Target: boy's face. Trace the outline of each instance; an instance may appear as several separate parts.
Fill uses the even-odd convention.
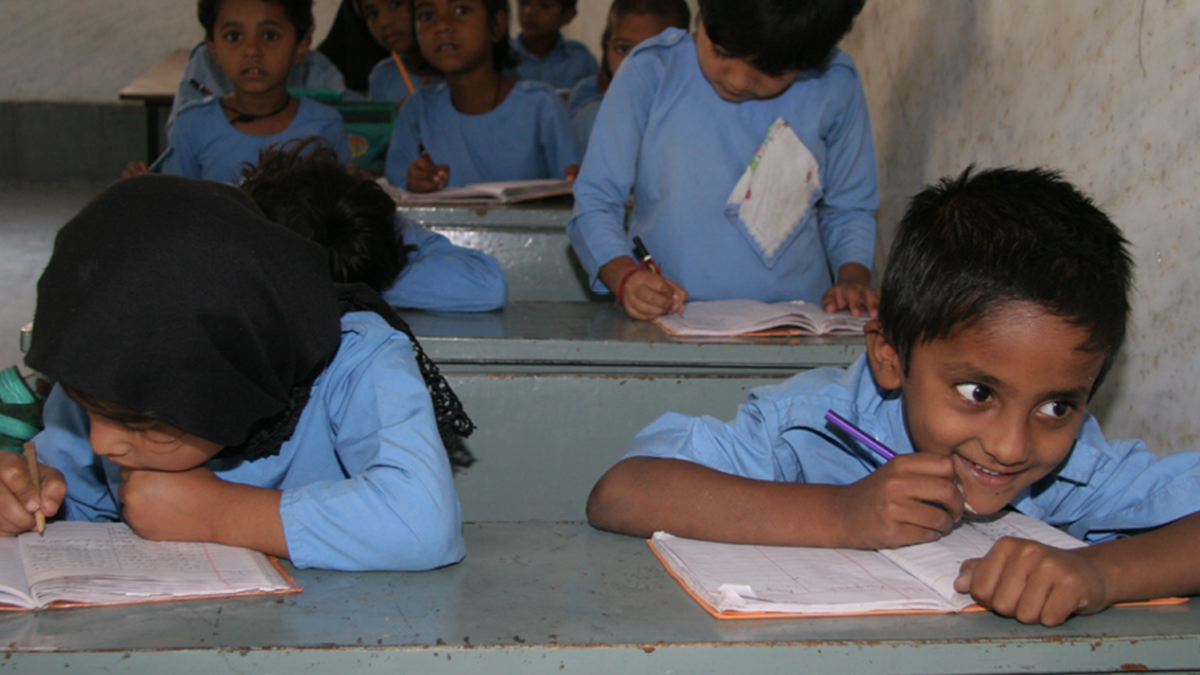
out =
[[[235,90],[242,93],[262,93],[284,86],[291,66],[301,62],[306,58],[312,35],[298,36],[282,5],[255,0],[224,0],[219,7],[213,33],[213,40],[206,43],[217,63],[234,84]]]
[[[490,67],[494,41],[504,38],[504,28],[507,24],[507,15],[499,11],[494,22],[489,20],[487,9],[482,0],[416,0],[414,7],[415,29],[423,57],[436,69],[447,76],[467,72],[486,65]]]
[[[387,50],[402,54],[410,50],[413,44],[412,7],[410,0],[362,0],[359,6],[362,15],[374,39]]]
[[[976,325],[961,329],[951,337],[913,346],[907,376],[902,370],[897,352],[882,337],[877,324],[868,327],[868,352],[877,382],[886,389],[902,389],[906,427],[916,450],[951,457],[969,505],[983,515],[1005,507],[1023,490],[1062,463],[1072,449],[1085,414],[1085,406],[1106,355],[1082,349],[1090,336],[1086,329],[1047,313],[1032,303],[1017,302],[1000,306]]]
[[[535,38],[548,36],[556,33],[576,16],[577,10],[573,8],[568,10],[564,10],[558,0],[518,0],[518,18],[522,32],[526,37]]]
[[[789,71],[777,76],[767,75],[743,59],[730,56],[710,41],[701,20],[695,35],[699,64],[704,75],[722,99],[734,102],[740,102],[758,99],[770,99],[780,95],[789,87],[795,78],[796,71]]]
[[[619,17],[610,15],[608,24],[610,37],[605,50],[605,54],[611,72],[615,74],[621,63],[633,48],[642,42],[657,35],[671,26],[670,21],[660,15],[641,13],[632,13]]]
[[[110,418],[91,410],[87,410],[90,423],[90,443],[94,452],[125,468],[165,471],[185,471],[198,467],[213,457],[222,449],[220,445],[183,432],[169,425],[155,422],[146,424],[128,424]]]

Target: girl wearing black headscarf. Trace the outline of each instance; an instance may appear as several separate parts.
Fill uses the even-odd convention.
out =
[[[152,539],[216,541],[288,557],[299,567],[420,570],[462,559],[461,514],[442,437],[455,442],[472,428],[451,392],[391,311],[366,287],[334,289],[322,248],[264,219],[250,199],[228,185],[153,175],[123,180],[101,194],[59,232],[50,261],[39,282],[32,345],[25,362],[59,382],[44,408],[46,429],[35,441],[44,464],[43,509],[72,520],[126,520],[136,532]],[[0,529],[22,531],[25,513],[12,517],[0,505]],[[28,496],[10,483],[7,498],[28,508]]]

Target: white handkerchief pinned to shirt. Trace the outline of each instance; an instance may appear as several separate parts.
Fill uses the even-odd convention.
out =
[[[821,190],[817,160],[785,121],[780,117],[771,125],[766,139],[733,190],[727,202],[728,206],[737,206],[738,216],[762,251],[764,257],[770,259],[800,225],[816,193]]]

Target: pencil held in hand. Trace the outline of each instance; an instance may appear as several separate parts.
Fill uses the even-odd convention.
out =
[[[35,446],[33,442],[24,442],[24,453],[28,466],[31,479],[34,485],[35,490],[39,493],[39,503],[40,499],[41,486],[40,475]],[[44,533],[46,523],[44,515],[40,508],[35,512],[36,526],[37,533]]]

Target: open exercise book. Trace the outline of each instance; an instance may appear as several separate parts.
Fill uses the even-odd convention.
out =
[[[951,534],[936,542],[880,551],[724,544],[686,539],[657,531],[649,544],[670,573],[708,611],[718,618],[777,618],[783,616],[821,616],[854,614],[941,613],[982,610],[968,595],[956,593],[952,585],[964,560],[982,557],[1003,535],[1030,539],[1063,549],[1080,548],[1086,544],[1040,521],[1013,511],[991,521],[961,522]],[[1186,601],[1178,597],[1153,602],[1165,604]]]
[[[769,304],[753,300],[732,300],[687,302],[683,314],[664,315],[654,322],[667,333],[679,336],[789,335],[861,335],[869,316],[854,317],[847,311],[828,314],[819,306],[799,301],[782,302]]]
[[[572,194],[574,184],[564,180],[549,179],[541,180],[526,180],[469,184],[462,187],[450,187],[427,193],[414,193],[392,185],[384,177],[377,181],[398,204],[409,205],[432,205],[511,204]]]
[[[144,602],[187,598],[295,592],[302,590],[277,562],[260,553],[246,549],[206,543],[154,542],[140,538],[123,523],[60,522],[49,523],[43,536],[31,531],[14,538],[0,538],[0,609],[12,610]]]

